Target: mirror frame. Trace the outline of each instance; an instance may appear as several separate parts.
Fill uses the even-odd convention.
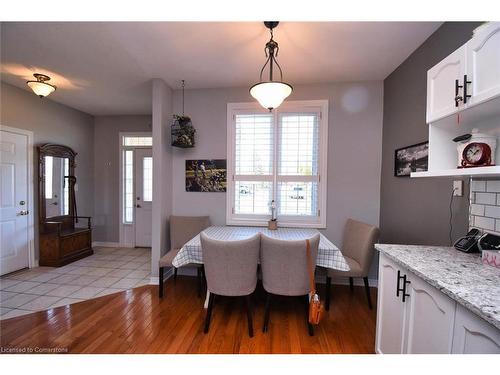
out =
[[[45,157],[49,156],[69,159],[69,175],[74,177],[74,174],[76,165],[75,160],[77,153],[70,148],[66,146],[55,144],[44,144],[38,147],[39,177],[39,220],[41,225],[48,221],[46,216],[45,197]],[[75,216],[74,207],[75,206],[74,199],[74,191],[76,179],[71,177],[69,180],[69,215],[64,215],[49,217],[50,221],[59,221],[73,217]]]

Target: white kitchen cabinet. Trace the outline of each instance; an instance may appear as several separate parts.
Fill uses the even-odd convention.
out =
[[[403,338],[405,310],[405,304],[401,303],[401,298],[396,295],[397,291],[398,275],[399,267],[385,256],[381,255],[379,263],[378,299],[377,306],[378,311],[377,318],[376,343],[376,353],[395,354],[403,352]]]
[[[452,352],[455,354],[500,354],[500,331],[490,324],[472,313],[460,305],[457,304]]]
[[[500,353],[500,330],[473,313],[404,267],[397,264],[381,252],[379,264],[379,277],[375,350],[378,354],[394,354],[398,353],[409,354],[424,353],[428,354],[457,353]]]
[[[458,49],[428,71],[427,76],[427,123],[431,123],[442,118],[457,112],[458,108],[455,101],[456,93],[456,85],[462,86],[463,78],[466,73],[466,44]],[[462,95],[462,88],[458,88],[459,95]],[[459,102],[459,106],[463,106],[463,102]]]
[[[467,85],[467,90],[471,97],[467,101],[467,105],[476,105],[500,95],[500,22],[491,22],[467,43],[467,62],[466,66],[467,76],[471,83]]]
[[[408,289],[408,300],[406,320],[406,346],[403,352],[411,354],[441,354],[450,353],[452,346],[456,302],[418,277],[410,275]]]

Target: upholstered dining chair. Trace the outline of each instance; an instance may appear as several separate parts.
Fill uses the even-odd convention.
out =
[[[163,272],[165,267],[173,267],[172,262],[184,244],[200,233],[205,229],[210,226],[210,220],[209,216],[170,216],[170,245],[171,250],[166,253],[159,261],[159,297],[163,298],[163,285],[164,287]],[[184,267],[193,266],[197,266],[198,295],[201,297],[201,292],[203,280],[203,266],[198,264],[189,264]],[[177,276],[177,268],[174,268],[174,281]]]
[[[344,277],[349,277],[350,289],[352,293],[353,290],[353,278],[358,277],[363,278],[368,305],[371,310],[372,305],[368,280],[368,274],[374,251],[374,245],[378,240],[380,232],[376,226],[371,225],[351,219],[348,219],[344,227],[343,240],[341,251],[350,269],[349,271],[344,271],[328,269],[326,284],[326,294],[325,309],[329,311],[330,299],[331,278],[339,276]]]
[[[245,296],[248,325],[248,332],[250,337],[253,337],[253,329],[251,295],[255,290],[257,282],[257,270],[259,258],[260,244],[260,233],[247,239],[234,241],[222,241],[209,238],[203,231],[201,234],[201,242],[209,299],[204,328],[204,332],[208,334],[214,301],[216,296],[228,296],[232,297],[241,296]]]
[[[314,333],[312,325],[308,323],[309,300],[310,284],[305,240],[280,240],[261,235],[261,260],[262,280],[263,286],[267,294],[264,318],[263,332],[267,332],[270,318],[271,297],[275,295],[288,296],[301,296],[306,306],[306,318],[309,334],[311,337]],[[315,268],[320,238],[319,232],[310,239],[310,243],[312,262]]]

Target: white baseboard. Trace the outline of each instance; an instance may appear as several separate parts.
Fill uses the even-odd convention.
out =
[[[164,281],[165,281],[171,277],[173,276],[174,272],[173,273],[173,268],[168,268],[170,269],[164,270]],[[150,285],[158,285],[159,283],[159,276],[151,276],[150,279]]]
[[[196,267],[179,267],[178,270],[178,275],[189,276],[197,276]],[[332,284],[339,285],[349,285],[349,278],[332,278]],[[316,276],[316,282],[319,284],[325,284],[326,280],[326,276],[320,274]],[[364,286],[363,278],[354,278],[353,283],[356,286]],[[377,288],[378,286],[378,279],[368,279],[369,286]]]
[[[94,246],[103,247],[118,247],[129,248],[133,248],[136,247],[132,244],[122,244],[118,242],[109,242],[93,241],[92,244],[93,248]]]
[[[335,278],[333,279],[332,280],[332,284],[339,285],[349,285],[349,279],[347,278]],[[368,279],[369,286],[372,287],[378,288],[378,279]],[[354,278],[353,283],[356,286],[364,286],[364,283],[362,278]],[[317,280],[317,283],[322,284],[326,283],[325,277],[323,277],[319,280]]]

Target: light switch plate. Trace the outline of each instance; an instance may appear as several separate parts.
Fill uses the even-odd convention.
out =
[[[463,181],[461,180],[456,180],[454,181],[453,182],[453,187],[454,191],[453,192],[453,196],[459,196],[459,197],[463,196]]]

